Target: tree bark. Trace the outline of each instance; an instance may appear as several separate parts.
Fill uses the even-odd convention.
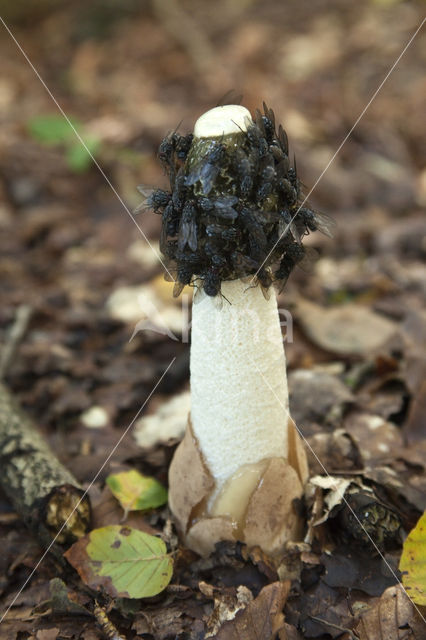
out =
[[[59,462],[31,421],[4,386],[0,382],[0,484],[16,511],[44,546],[49,546],[54,538],[61,544],[69,544],[85,534],[90,527],[91,511],[89,499],[70,472]]]

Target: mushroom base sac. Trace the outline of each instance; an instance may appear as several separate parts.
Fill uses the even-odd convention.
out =
[[[223,540],[242,541],[250,547],[258,546],[270,556],[279,556],[283,553],[286,542],[300,540],[303,532],[303,521],[300,516],[297,502],[303,497],[303,486],[307,479],[307,470],[306,457],[300,438],[294,427],[294,423],[290,420],[288,425],[289,435],[289,459],[274,457],[262,461],[262,471],[258,482],[250,494],[240,522],[236,522],[230,516],[220,515],[214,516],[209,513],[209,499],[215,491],[215,482],[203,458],[189,421],[183,440],[176,451],[169,470],[169,503],[179,532],[185,544],[191,549],[203,556],[208,556],[214,549],[216,543]]]

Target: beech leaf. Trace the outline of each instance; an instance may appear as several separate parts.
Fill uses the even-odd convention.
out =
[[[426,605],[426,511],[418,522],[414,529],[410,533],[404,543],[399,568],[402,573],[402,581],[409,597],[417,604],[422,605]]]
[[[109,475],[106,480],[107,485],[115,497],[120,503],[126,514],[130,511],[146,510],[155,508],[167,503],[167,491],[156,479],[142,475],[136,469],[115,474]]]
[[[415,609],[413,604],[404,592],[399,583],[385,590],[379,599],[362,612],[355,629],[357,638],[361,640],[422,640],[424,636],[424,622],[419,612]]]
[[[68,561],[78,572],[82,580],[90,587],[94,589],[103,588],[111,597],[141,598],[154,596],[163,590],[169,582],[172,576],[173,564],[171,557],[167,553],[165,543],[159,538],[125,526],[112,525],[93,530],[87,535],[79,540],[64,554]]]

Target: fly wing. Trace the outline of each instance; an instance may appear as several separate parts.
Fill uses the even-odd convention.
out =
[[[320,212],[314,211],[314,217],[316,226],[318,230],[329,237],[333,237],[333,233],[336,226],[336,223],[334,219],[326,214]]]
[[[281,217],[279,222],[278,229],[280,239],[283,238],[290,232],[294,239],[299,243],[301,242],[301,237],[299,231],[298,231],[295,223],[291,217],[288,221],[285,217]]]
[[[203,191],[205,195],[208,195],[213,187],[220,172],[220,167],[216,165],[209,162],[206,162],[201,169],[200,181],[202,185]]]
[[[137,214],[152,208],[150,201],[150,198],[156,189],[148,187],[145,185],[137,185],[137,189],[142,195],[144,199],[133,211],[134,214]]]
[[[217,198],[214,202],[214,214],[218,217],[228,220],[233,221],[237,218],[238,215],[237,211],[232,206],[238,202],[238,198],[235,196],[223,196],[225,197]]]
[[[179,251],[183,251],[187,243],[191,250],[195,252],[197,248],[197,229],[195,221],[191,219],[188,220],[186,217],[182,217],[180,224],[179,230],[178,243],[178,247]]]

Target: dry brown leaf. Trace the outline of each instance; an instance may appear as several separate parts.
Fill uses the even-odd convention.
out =
[[[60,631],[60,629],[55,627],[55,628],[46,629],[40,630],[36,633],[36,640],[56,640]]]
[[[284,617],[282,611],[287,598],[290,586],[290,581],[285,582],[275,582],[264,587],[258,596],[253,602],[249,603],[245,609],[237,613],[234,619],[224,623],[217,634],[211,640],[272,640],[275,636],[284,626]]]
[[[401,430],[392,423],[387,421],[380,416],[358,411],[353,411],[346,419],[344,423],[345,429],[349,432],[356,442],[362,454],[363,459],[370,464],[383,459],[388,458],[401,450],[403,446],[403,439],[401,434]]]
[[[376,603],[365,613],[360,618],[355,630],[359,636],[360,640],[376,640],[380,639],[389,640],[421,640],[425,638],[426,628],[426,624],[405,593],[399,584],[387,589]]]
[[[330,473],[334,472],[351,471],[363,468],[363,458],[359,449],[358,445],[352,436],[343,429],[337,429],[330,433],[318,433],[307,439],[309,446],[307,452],[311,475],[315,475],[323,473],[325,468]]]
[[[238,612],[246,608],[253,600],[253,594],[246,586],[240,585],[237,589],[227,590],[213,589],[212,595],[207,595],[209,590],[207,588],[203,592],[200,584],[200,590],[208,597],[214,597],[214,609],[207,622],[207,627],[208,631],[205,637],[210,638],[214,637],[225,623],[229,621],[234,620]]]
[[[326,423],[332,426],[339,424],[347,406],[355,401],[353,395],[348,388],[338,377],[322,371],[315,371],[307,369],[298,369],[290,374],[288,379],[290,399],[290,406],[291,414],[297,424],[303,425],[304,435],[307,435],[306,429],[312,423]]]
[[[297,304],[297,312],[298,318],[303,328],[314,343],[329,352],[345,355],[369,355],[373,352],[377,352],[382,347],[396,334],[397,328],[394,323],[364,307],[354,304],[347,304],[337,307],[325,308],[307,301],[300,299]]]
[[[124,519],[123,510],[118,502],[111,493],[108,487],[104,487],[101,493],[92,491],[93,498],[92,499],[92,524],[94,529],[110,525],[121,524],[125,521],[126,526],[140,530],[153,535],[160,533],[149,525],[144,516],[141,512],[132,512],[128,514],[127,518]]]

